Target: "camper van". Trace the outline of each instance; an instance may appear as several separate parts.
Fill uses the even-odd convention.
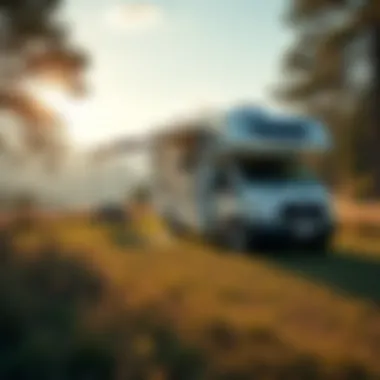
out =
[[[333,236],[335,221],[329,192],[308,163],[306,156],[320,156],[332,147],[331,137],[322,123],[305,118],[273,114],[257,107],[243,106],[234,108],[212,116],[175,123],[154,136],[151,150],[153,183],[152,187],[153,201],[156,209],[175,233],[194,232],[237,251],[243,251],[263,241],[275,241],[285,245],[299,245],[315,252],[326,251]]]

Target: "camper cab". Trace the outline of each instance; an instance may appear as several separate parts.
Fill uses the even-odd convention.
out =
[[[333,232],[334,221],[329,192],[307,163],[304,156],[322,154],[331,147],[330,137],[323,125],[315,121],[299,118],[273,115],[255,107],[240,107],[212,117],[176,125],[155,137],[154,154],[152,162],[154,178],[154,200],[158,209],[174,231],[192,230],[236,250],[244,250],[250,245],[265,239],[300,244],[318,250],[326,249]]]

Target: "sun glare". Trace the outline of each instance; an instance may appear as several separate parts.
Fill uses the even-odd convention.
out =
[[[87,101],[82,99],[73,98],[63,90],[61,88],[52,86],[33,86],[32,94],[40,102],[55,113],[56,113],[58,117],[66,129],[68,133],[69,138],[80,144],[85,142],[90,137],[89,134],[92,128],[87,128],[83,120],[85,116]]]
[[[64,93],[61,89],[57,88],[49,87],[39,87],[34,90],[35,97],[45,105],[50,108],[60,116],[64,118],[67,122],[71,122],[77,116],[81,109],[82,102],[75,99],[72,99],[69,95]]]

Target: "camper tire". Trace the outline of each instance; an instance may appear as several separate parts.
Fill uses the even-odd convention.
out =
[[[223,227],[220,229],[219,238],[224,248],[236,253],[243,253],[249,248],[248,239],[248,234],[247,229],[243,222],[239,220],[230,220],[229,222],[225,223]]]

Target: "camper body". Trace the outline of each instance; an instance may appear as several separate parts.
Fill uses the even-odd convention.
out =
[[[295,117],[273,115],[254,107],[237,107],[220,114],[190,121],[184,124],[175,124],[155,137],[152,151],[153,199],[156,208],[172,229],[177,232],[191,231],[238,250],[244,250],[252,243],[268,240],[284,243],[301,244],[319,251],[327,247],[333,234],[335,221],[329,191],[315,175],[304,159],[305,154],[326,152],[331,146],[330,137],[325,127],[316,121]]]

